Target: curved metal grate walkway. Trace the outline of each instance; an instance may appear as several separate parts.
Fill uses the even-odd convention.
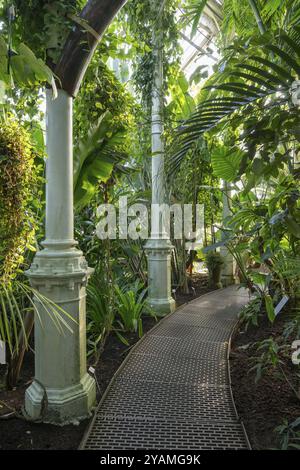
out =
[[[248,449],[248,441],[242,425],[239,421],[232,398],[228,365],[228,342],[239,311],[249,300],[247,292],[234,286],[207,294],[189,303],[164,319],[141,340],[129,355],[115,376],[101,402],[81,446],[82,449],[128,450],[135,449],[203,450],[208,449]]]

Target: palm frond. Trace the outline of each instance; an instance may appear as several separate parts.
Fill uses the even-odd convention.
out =
[[[73,333],[72,323],[76,323],[73,317],[50,299],[41,294],[35,289],[23,282],[15,280],[11,286],[0,286],[0,340],[6,343],[11,355],[14,353],[18,354],[19,350],[19,338],[21,333],[26,348],[28,345],[28,340],[25,326],[26,316],[34,310],[37,319],[43,327],[43,320],[37,307],[33,299],[35,297],[43,307],[46,314],[49,315],[59,334],[65,334],[66,329]]]
[[[175,143],[171,151],[171,161],[170,166],[174,172],[178,170],[185,155],[193,149],[202,134],[213,129],[223,122],[224,118],[232,117],[237,112],[242,112],[245,118],[253,114],[253,106],[268,102],[278,94],[282,99],[278,100],[283,104],[287,103],[289,98],[289,90],[293,82],[300,74],[300,66],[298,58],[300,54],[300,47],[295,39],[289,35],[281,33],[276,37],[280,46],[266,42],[266,38],[262,38],[262,49],[260,55],[257,51],[250,53],[247,48],[240,56],[240,62],[235,58],[229,62],[224,71],[216,74],[216,80],[213,85],[211,80],[206,90],[210,91],[209,96],[197,106],[196,111],[176,129]],[[299,28],[293,28],[296,36],[300,36]],[[272,53],[272,59],[268,58]]]

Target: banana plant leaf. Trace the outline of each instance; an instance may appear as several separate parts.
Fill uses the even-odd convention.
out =
[[[117,127],[112,121],[112,114],[106,111],[100,118],[96,125],[92,127],[87,138],[78,145],[74,150],[74,201],[76,206],[81,208],[87,205],[97,190],[99,183],[107,181],[111,176],[114,168],[121,168],[120,163],[127,159],[128,155],[124,150],[124,141],[126,132],[123,127]]]

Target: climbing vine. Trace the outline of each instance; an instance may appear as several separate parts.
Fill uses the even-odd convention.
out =
[[[178,5],[178,0],[169,0],[162,2],[157,2],[158,9],[153,7],[153,0],[147,0],[143,1],[137,0],[133,0],[125,7],[124,12],[128,19],[129,28],[136,42],[140,45],[134,71],[134,81],[137,91],[141,94],[142,100],[148,109],[150,109],[152,92],[153,66],[153,31],[155,30],[158,35],[161,31],[163,35],[163,52],[164,74],[165,79],[164,84],[164,95],[168,95],[168,79],[175,71],[179,69],[180,49],[178,42],[178,27],[176,19],[176,9]]]
[[[15,0],[16,14],[17,14],[13,40],[18,41],[20,37],[35,53],[48,60],[48,63],[56,63],[58,59],[66,38],[74,25],[74,21],[71,15],[77,16],[86,2],[83,0],[30,0],[25,2],[21,0]]]
[[[95,122],[104,112],[109,111],[112,115],[114,125],[121,126],[125,129],[134,128],[134,109],[136,105],[135,100],[121,83],[116,78],[114,74],[101,59],[101,50],[95,53],[86,75],[78,96],[74,103],[74,134],[75,142],[85,137],[91,127],[91,121]]]

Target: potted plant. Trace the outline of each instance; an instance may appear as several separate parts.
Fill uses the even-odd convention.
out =
[[[224,264],[224,260],[220,253],[216,252],[210,252],[206,255],[205,262],[205,263],[208,269],[209,275],[209,287],[220,289],[218,288],[222,288],[221,277],[221,273],[222,267]]]

